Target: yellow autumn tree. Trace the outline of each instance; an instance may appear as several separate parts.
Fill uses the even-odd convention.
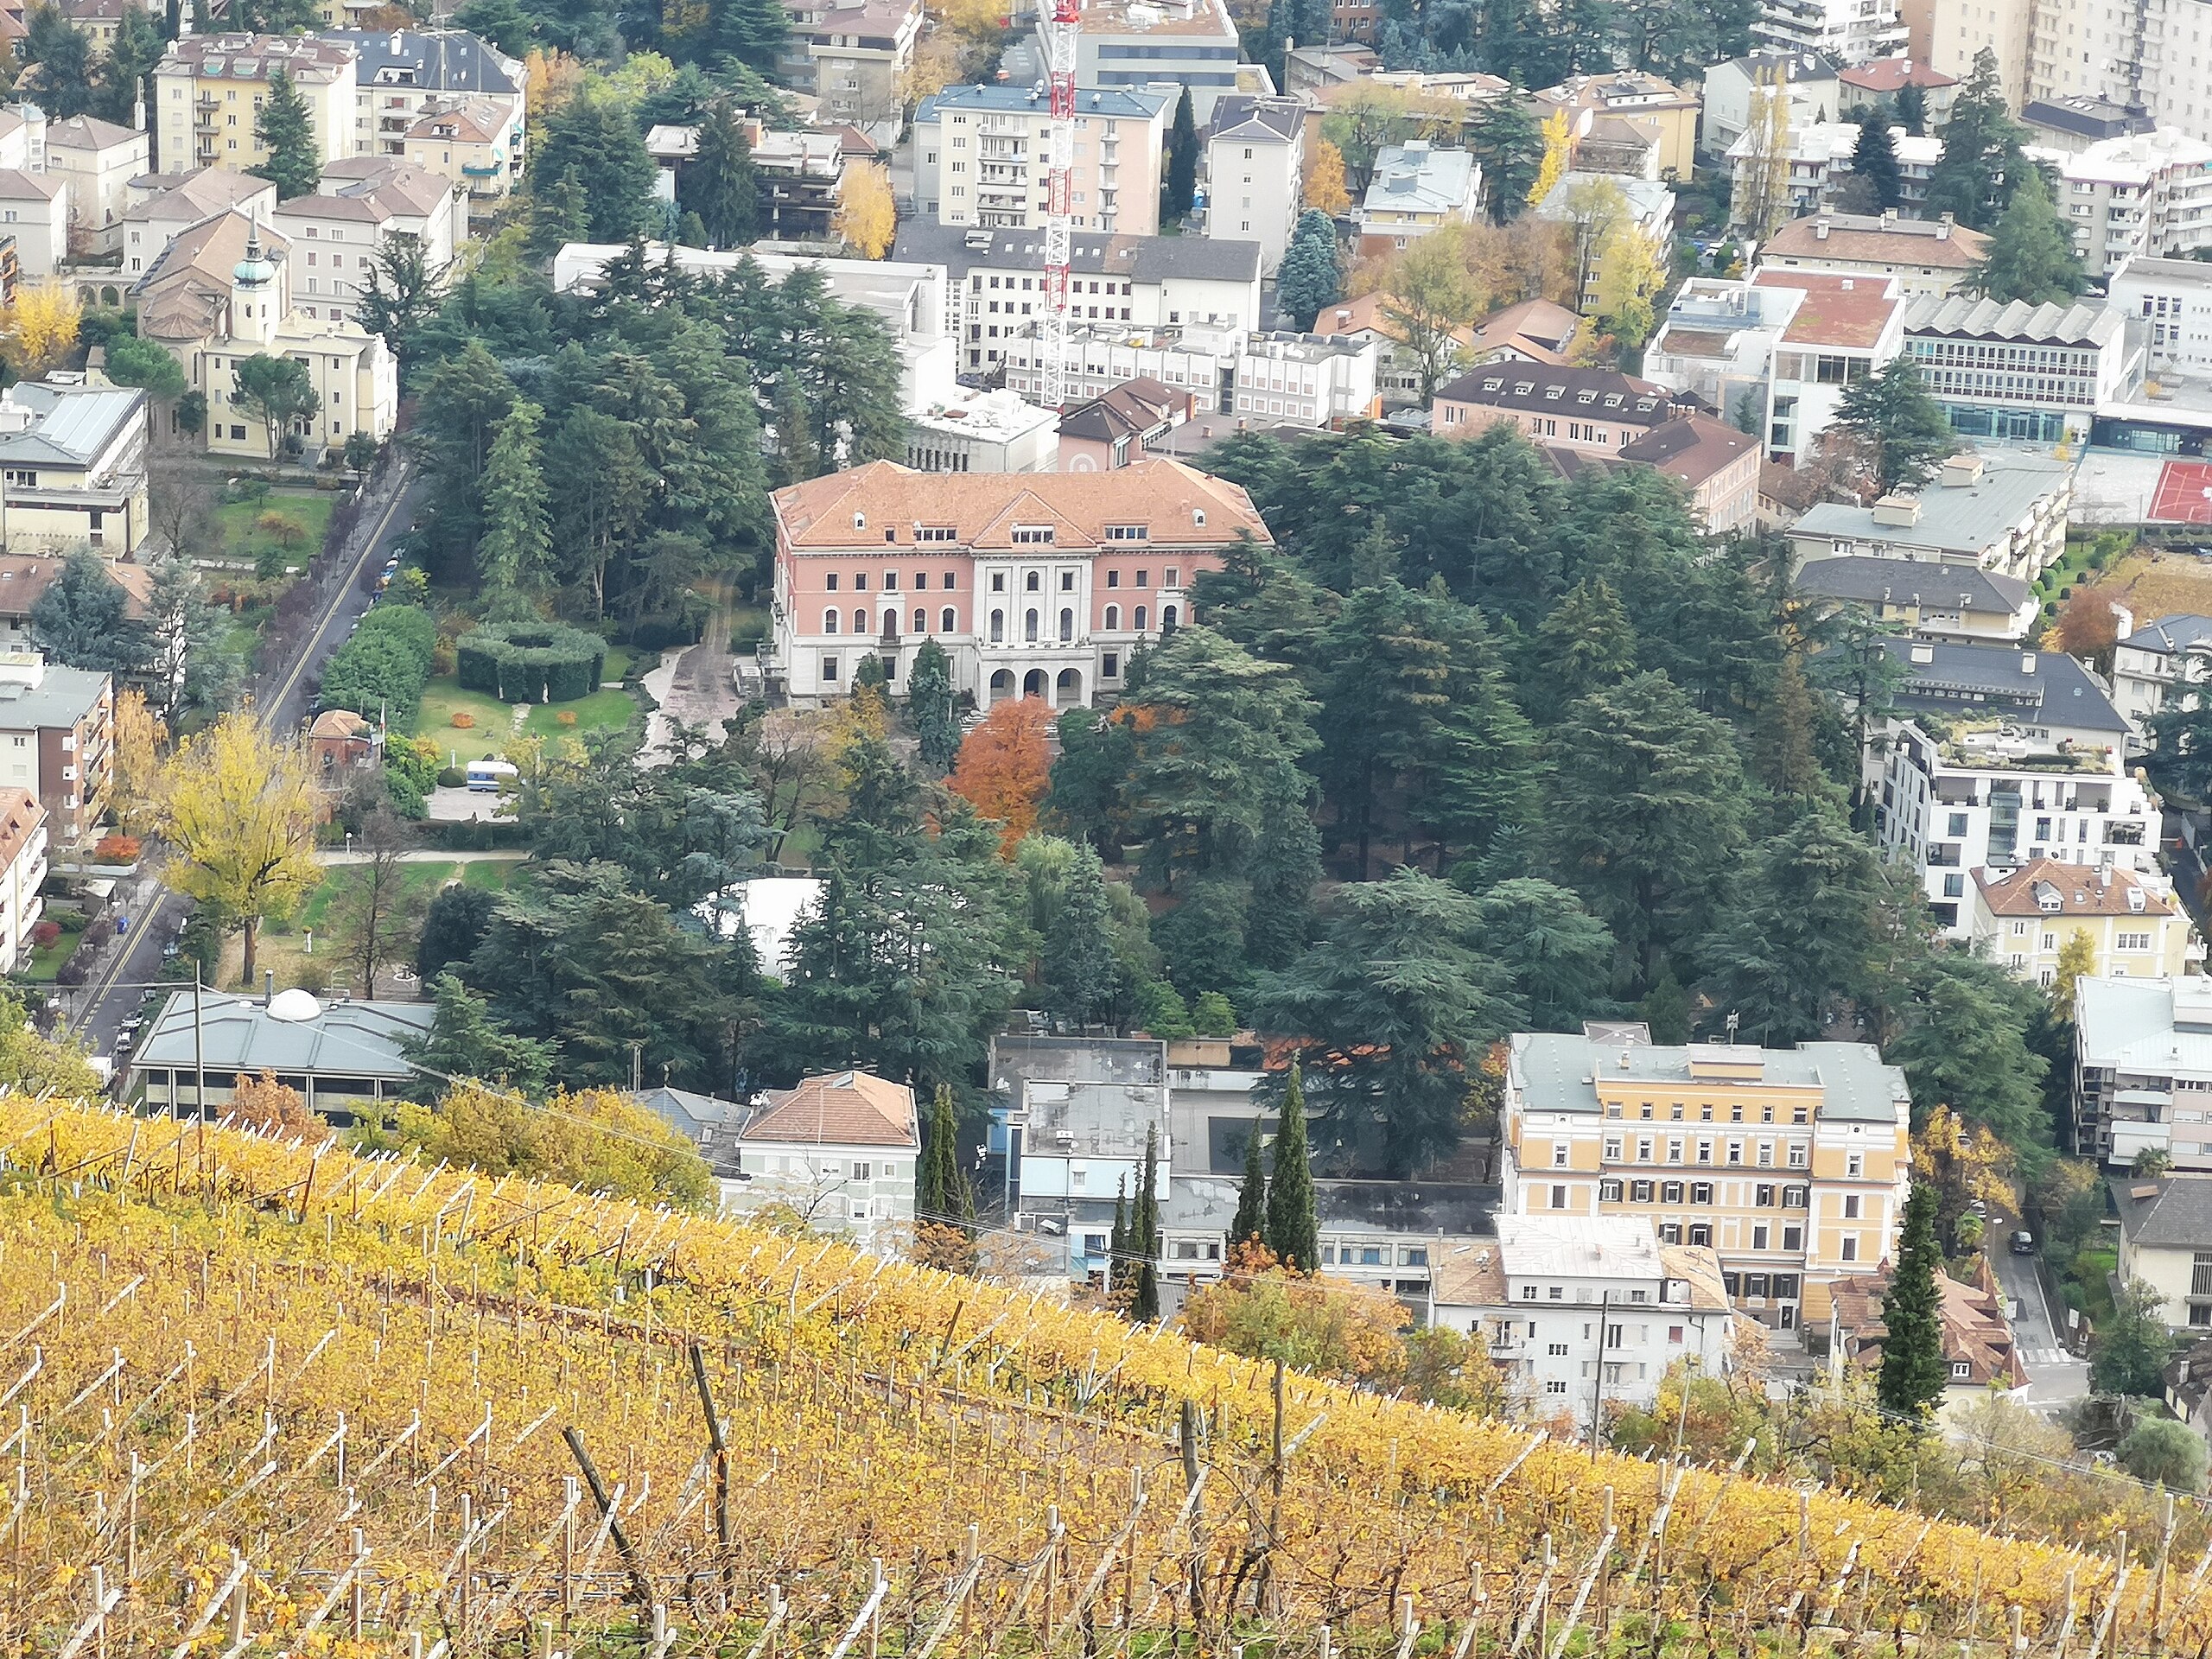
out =
[[[77,338],[82,308],[73,289],[55,281],[19,286],[15,301],[7,312],[8,348],[10,359],[25,375],[41,372],[73,348]]]
[[[1351,203],[1346,184],[1344,161],[1341,149],[1325,137],[1318,140],[1308,162],[1303,183],[1302,200],[1304,207],[1334,216],[1348,210]]]
[[[839,188],[839,204],[832,222],[836,234],[861,257],[877,260],[887,257],[895,238],[896,211],[887,169],[877,164],[847,167]]]
[[[542,120],[566,103],[582,85],[586,68],[580,60],[557,49],[539,48],[530,51],[524,61],[526,117],[532,123]]]
[[[120,830],[126,835],[141,837],[156,827],[158,816],[157,753],[167,735],[165,725],[150,709],[142,690],[128,687],[117,696],[113,719],[114,734],[111,770],[110,805]]]
[[[450,1088],[434,1109],[406,1105],[398,1109],[398,1135],[418,1148],[424,1159],[468,1166],[495,1174],[549,1179],[612,1197],[661,1201],[690,1211],[712,1209],[716,1191],[712,1173],[689,1141],[624,1091],[605,1087],[556,1091],[540,1104],[516,1092],[469,1082]]]
[[[265,1070],[257,1077],[240,1074],[237,1079],[229,1116],[238,1124],[267,1132],[299,1135],[319,1135],[329,1128],[327,1122],[307,1108],[300,1091],[278,1081],[272,1073]]]
[[[1542,124],[1541,130],[1545,148],[1539,171],[1524,200],[1532,207],[1541,202],[1568,169],[1572,144],[1567,115],[1563,108],[1554,111]]]
[[[226,714],[182,744],[157,775],[157,823],[173,853],[162,874],[170,887],[230,918],[244,933],[244,980],[253,982],[259,925],[267,917],[283,917],[321,881],[321,871],[315,852],[315,832],[322,815],[312,764],[300,747],[279,741],[251,712]]]

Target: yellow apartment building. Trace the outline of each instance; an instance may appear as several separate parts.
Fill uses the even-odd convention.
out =
[[[1872,1274],[1892,1249],[1910,1179],[1910,1101],[1902,1070],[1884,1064],[1872,1045],[1819,1042],[1788,1051],[1722,1043],[1656,1046],[1642,1025],[1592,1021],[1581,1034],[1522,1033],[1513,1036],[1502,1116],[1503,1205],[1509,1214],[1630,1215],[1649,1218],[1663,1243],[1711,1247],[1718,1255],[1730,1296],[1738,1309],[1782,1331],[1828,1319],[1831,1286],[1842,1279]]]
[[[2086,973],[2098,978],[2173,978],[2193,969],[2203,956],[2190,920],[2171,892],[2126,868],[2066,863],[2044,857],[2007,872],[1983,868],[1974,873],[1971,936],[1976,946],[2018,977],[2049,988],[2058,976],[2061,954],[2077,931],[2089,938],[2094,955]]]

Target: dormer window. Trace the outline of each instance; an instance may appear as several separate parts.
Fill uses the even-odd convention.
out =
[[[1594,402],[1598,394],[1593,391],[1586,390],[1578,394],[1578,404],[1586,405]],[[1610,401],[1617,402],[1617,398]]]
[[[1015,544],[1052,544],[1055,540],[1055,527],[1049,525],[1038,526],[1016,526],[1011,533],[1011,540]]]
[[[1483,380],[1482,388],[1485,392],[1496,392],[1501,390],[1503,385],[1503,378],[1491,378]]]
[[[1547,401],[1559,401],[1563,397],[1564,388],[1557,386],[1554,386],[1547,389],[1545,395]]]
[[[1535,383],[1531,381],[1522,381],[1515,384],[1513,390],[1516,396],[1528,396],[1535,391]]]

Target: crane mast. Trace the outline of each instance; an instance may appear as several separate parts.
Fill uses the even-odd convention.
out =
[[[1047,130],[1046,210],[1044,245],[1044,303],[1036,334],[1043,405],[1058,410],[1067,398],[1070,273],[1072,229],[1071,188],[1080,0],[1037,0],[1049,91],[1049,122]]]

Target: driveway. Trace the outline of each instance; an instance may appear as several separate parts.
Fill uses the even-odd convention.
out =
[[[2017,1219],[1993,1215],[1991,1221],[1992,1256],[2002,1291],[2020,1311],[2013,1324],[2016,1346],[2029,1374],[2028,1403],[2048,1410],[2072,1403],[2088,1394],[2088,1363],[2069,1355],[2061,1339],[2060,1326],[2065,1317],[2064,1306],[2049,1301],[2036,1266],[2040,1257],[2012,1255],[2004,1245],[2011,1231],[2021,1224]]]

